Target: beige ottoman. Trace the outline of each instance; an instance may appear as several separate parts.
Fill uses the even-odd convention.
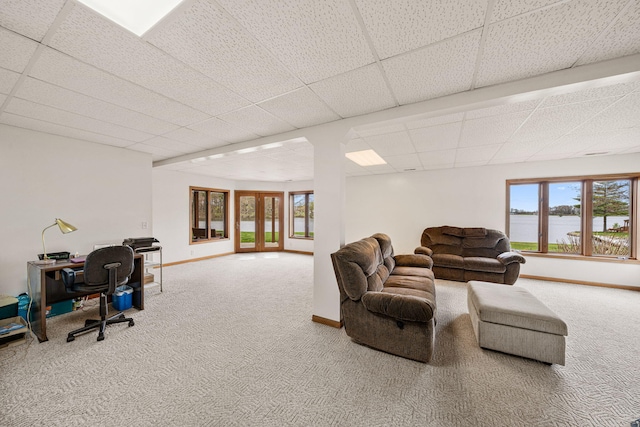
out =
[[[469,281],[467,285],[467,302],[473,328],[480,347],[529,358],[551,364],[565,365],[565,337],[568,333],[567,326],[556,314],[526,290],[518,287],[478,281]]]

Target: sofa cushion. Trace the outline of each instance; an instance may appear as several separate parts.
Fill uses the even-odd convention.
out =
[[[426,256],[422,254],[404,254],[394,256],[395,264],[396,268],[399,267],[418,267],[430,269],[433,265],[433,261],[430,256]]]
[[[435,266],[444,267],[457,268],[461,269],[464,268],[464,260],[462,256],[452,254],[442,253],[435,253],[432,257]]]
[[[381,291],[384,286],[385,282],[389,276],[390,272],[389,271],[385,264],[380,264],[376,270],[373,274],[367,277],[367,291]]]
[[[460,246],[462,242],[462,236],[457,236],[443,233],[442,227],[426,228],[422,234],[421,241],[421,245],[427,247],[433,248],[434,245],[439,245]]]
[[[503,273],[506,271],[506,267],[503,263],[498,260],[493,258],[479,257],[464,257],[464,266],[465,270],[477,271],[493,273]]]
[[[396,292],[405,293],[404,291],[400,291],[400,289],[416,290],[416,291],[425,292],[435,295],[435,286],[432,277],[410,276],[390,275],[386,282],[382,292]]]
[[[464,230],[463,228],[459,227],[445,226],[441,226],[443,227],[438,227],[442,233],[442,234],[451,236],[462,237],[465,235]]]
[[[488,231],[484,228],[478,227],[469,227],[463,229],[463,235],[464,237],[473,238],[482,238],[486,236]]]
[[[411,276],[424,277],[433,280],[434,278],[433,272],[430,268],[422,267],[414,267],[400,266],[396,266],[396,268],[391,272],[390,276]]]

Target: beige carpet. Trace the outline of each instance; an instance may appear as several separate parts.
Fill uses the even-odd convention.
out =
[[[445,426],[512,426],[516,425],[569,426],[627,426],[640,416],[640,292],[607,289],[520,279],[517,284],[530,290],[568,322],[567,366],[553,366],[482,349],[475,342],[466,307],[465,284],[438,280],[438,320],[435,355],[430,365],[413,362],[355,344],[340,330],[312,322],[312,257],[283,253],[231,256],[164,268],[164,293],[155,288],[147,291],[144,311],[128,310],[137,323],[131,329],[124,325],[110,326],[104,342],[97,342],[93,333],[66,344],[66,332],[82,325],[85,318],[95,316],[97,308],[53,318],[48,322],[50,342],[25,344],[0,350],[0,426]]]

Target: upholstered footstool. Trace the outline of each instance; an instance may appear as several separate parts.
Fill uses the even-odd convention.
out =
[[[468,281],[467,286],[467,300],[469,312],[475,335],[480,347],[532,359],[551,364],[565,365],[565,338],[568,334],[567,325],[558,316],[539,300],[523,288],[478,281]]]

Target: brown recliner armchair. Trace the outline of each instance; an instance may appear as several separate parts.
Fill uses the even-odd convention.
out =
[[[464,228],[447,226],[425,228],[421,238],[421,246],[415,249],[415,253],[429,255],[433,260],[434,265],[432,269],[436,278],[465,282],[471,280],[484,281],[512,285],[518,278],[521,264],[525,263],[525,258],[519,253],[511,252],[509,239],[502,231],[482,228]]]

